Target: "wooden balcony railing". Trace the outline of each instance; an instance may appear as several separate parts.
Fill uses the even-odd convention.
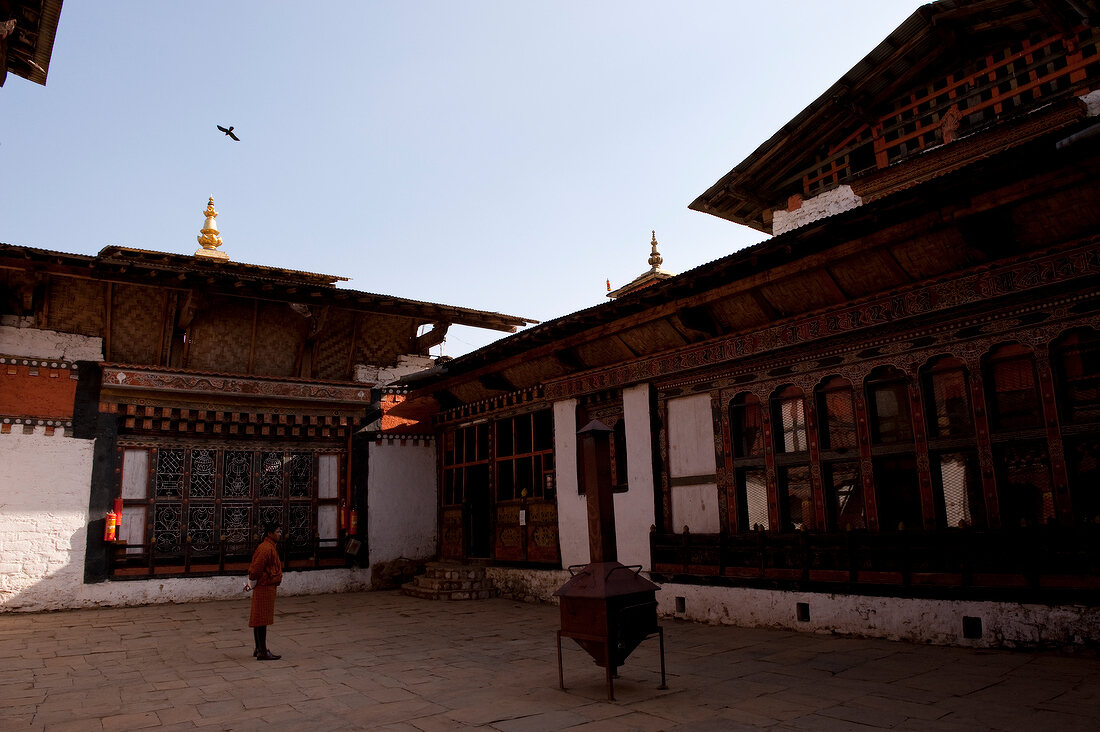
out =
[[[688,581],[747,586],[799,588],[814,590],[967,597],[1016,595],[1036,598],[1067,596],[1076,601],[1100,603],[1100,525],[1072,527],[1042,526],[999,531],[957,530],[930,532],[869,533],[865,532],[816,533],[806,532],[783,534],[763,531],[737,534],[650,533],[653,573]]]

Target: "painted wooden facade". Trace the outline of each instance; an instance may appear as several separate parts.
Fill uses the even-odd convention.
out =
[[[337,277],[238,263],[224,257],[186,256],[111,246],[92,257],[0,244],[0,278],[4,332],[0,353],[6,372],[0,397],[3,431],[45,429],[96,441],[97,461],[91,472],[86,576],[89,580],[231,573],[245,570],[262,523],[273,519],[283,524],[287,567],[301,569],[346,566],[348,538],[367,540],[367,460],[373,435],[354,435],[374,422],[382,432],[383,387],[396,376],[429,366],[428,349],[440,340],[451,322],[512,331],[526,319],[338,288]],[[82,339],[96,355],[39,361],[21,338],[31,333],[40,342]],[[117,541],[105,546],[103,517],[118,498],[124,502]]]

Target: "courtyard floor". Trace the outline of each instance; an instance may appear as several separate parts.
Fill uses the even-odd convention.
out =
[[[664,618],[668,690],[660,690],[658,639],[645,640],[629,657],[614,685],[616,702],[608,702],[603,670],[571,640],[563,639],[564,690],[559,689],[555,635],[559,625],[559,608],[500,599],[451,603],[413,599],[396,591],[279,598],[268,641],[280,661],[254,661],[246,595],[239,600],[0,616],[0,728],[7,730],[132,730],[149,728],[227,730],[440,730],[478,728],[516,732],[551,730],[986,730],[1100,730],[1100,660],[1095,655],[964,649],[689,623]]]

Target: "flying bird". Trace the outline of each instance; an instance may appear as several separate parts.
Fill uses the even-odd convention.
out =
[[[221,131],[226,135],[235,141],[240,141],[238,137],[233,132],[235,126],[231,126],[227,128],[217,125],[217,128]]]

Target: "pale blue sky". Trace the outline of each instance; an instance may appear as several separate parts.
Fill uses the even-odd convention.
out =
[[[111,245],[193,254],[208,196],[214,195],[225,251],[236,261],[347,276],[359,290],[548,320],[605,301],[605,279],[618,288],[648,268],[650,230],[655,228],[666,270],[681,272],[765,239],[763,234],[686,208],[693,200],[844,74],[921,4],[902,0],[751,2],[740,0],[619,1],[440,0],[376,2],[65,0],[45,88],[10,74],[0,93],[0,159],[9,181],[0,199],[0,242],[89,254]],[[496,332],[454,328],[442,351],[454,357],[502,336]],[[215,125],[235,125],[241,143],[224,138]]]

